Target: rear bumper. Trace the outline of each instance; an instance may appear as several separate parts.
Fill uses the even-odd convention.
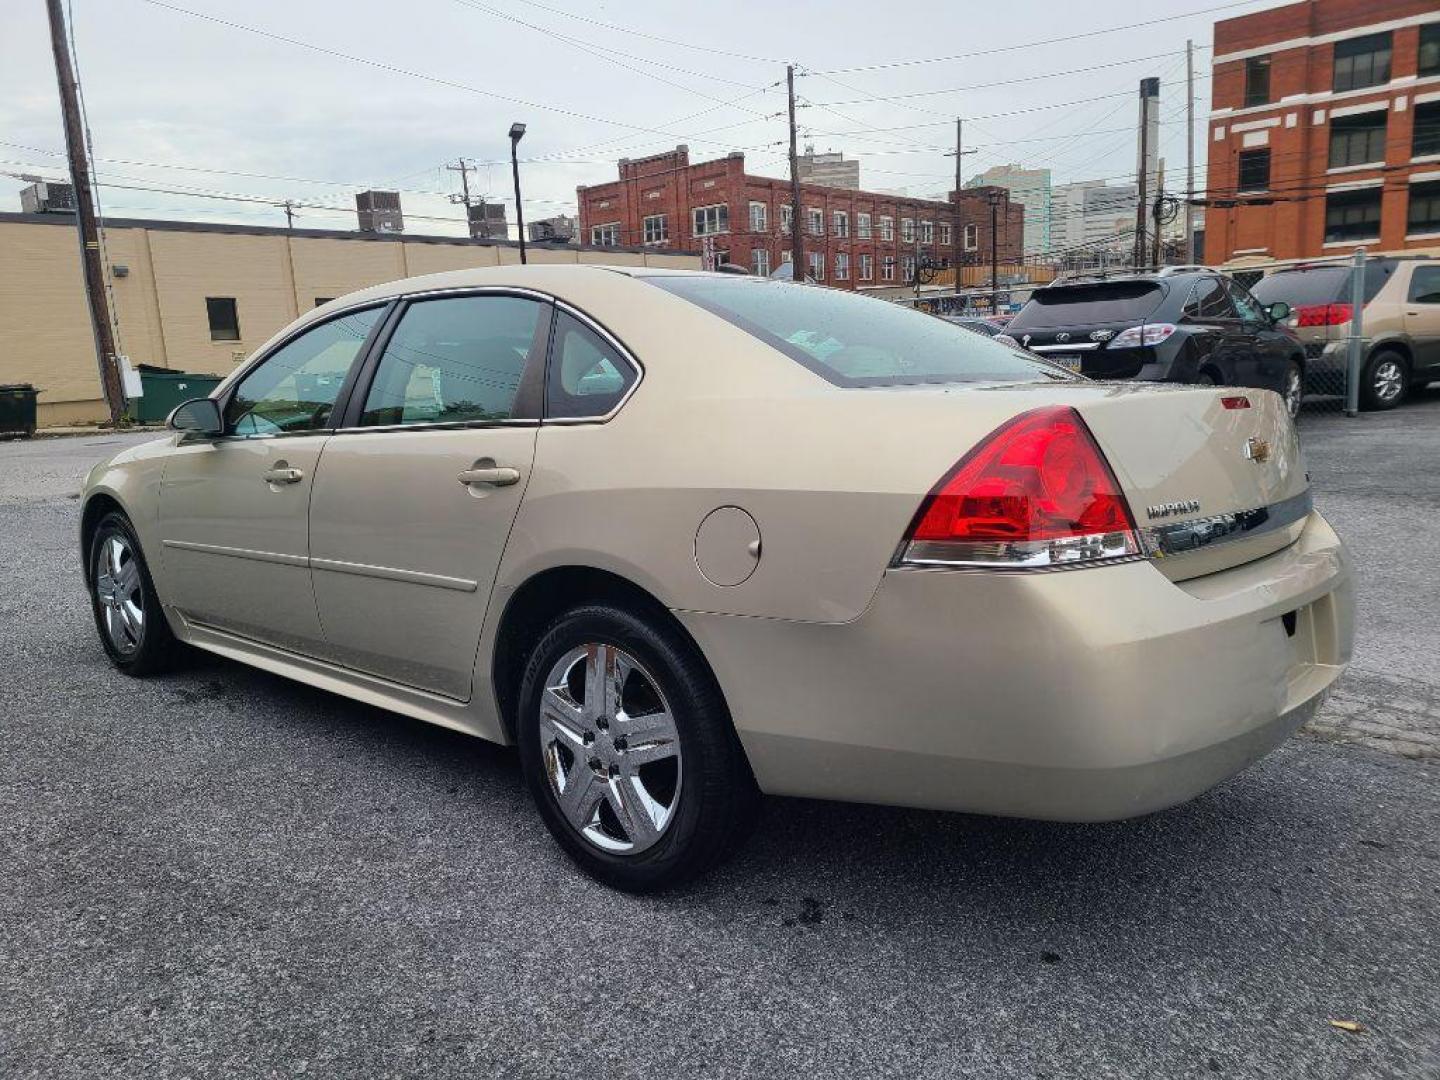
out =
[[[1267,753],[1310,716],[1351,655],[1353,598],[1345,549],[1318,513],[1289,548],[1241,567],[1176,584],[1143,560],[1099,569],[1020,574],[895,570],[888,572],[865,614],[849,624],[808,624],[678,612],[715,668],[761,788],[772,793],[1065,820],[1105,820],[1143,814],[1188,800]]]

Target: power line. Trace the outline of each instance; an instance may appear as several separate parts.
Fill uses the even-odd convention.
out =
[[[579,15],[539,3],[534,0],[519,0],[529,6],[584,23],[673,46],[740,59],[778,65],[783,65],[786,61],[780,58],[753,55],[661,36],[634,28]]]

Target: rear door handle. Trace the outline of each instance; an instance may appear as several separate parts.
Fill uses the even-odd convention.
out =
[[[264,474],[263,479],[267,484],[293,484],[302,480],[305,473],[300,469],[281,465],[271,469]]]
[[[497,486],[506,486],[516,484],[520,478],[519,470],[512,468],[492,465],[486,466],[477,466],[461,471],[457,478],[462,485],[489,484]]]

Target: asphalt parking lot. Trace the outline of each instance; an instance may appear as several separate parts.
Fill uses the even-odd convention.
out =
[[[156,681],[129,681],[104,662],[80,585],[74,491],[88,464],[138,437],[114,435],[0,444],[0,650],[4,660],[0,772],[0,1075],[7,1077],[266,1076],[933,1077],[1437,1076],[1440,1068],[1440,596],[1430,548],[1440,511],[1440,390],[1391,415],[1305,416],[1302,426],[1319,503],[1351,545],[1360,568],[1360,638],[1354,667],[1316,725],[1267,760],[1188,806],[1130,823],[1066,826],[778,799],[767,801],[758,835],[719,873],[679,894],[639,900],[598,887],[569,867],[532,812],[512,753],[213,658]],[[1336,1029],[1330,1019],[1358,1021],[1360,1034]]]

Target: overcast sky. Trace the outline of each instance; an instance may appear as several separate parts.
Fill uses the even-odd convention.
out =
[[[953,188],[954,116],[966,117],[966,177],[1000,162],[1050,167],[1056,183],[1133,173],[1136,82],[1149,74],[1163,77],[1161,147],[1174,182],[1184,177],[1184,49],[1187,36],[1196,42],[1197,154],[1203,162],[1213,21],[1273,6],[1273,1],[1169,0],[1088,3],[1018,0],[999,5],[920,0],[893,7],[855,0],[784,4],[747,0],[716,4],[581,0],[72,0],[77,55],[101,181],[104,210],[111,214],[284,224],[284,213],[266,202],[295,200],[298,226],[353,228],[353,193],[366,185],[402,189],[409,232],[463,234],[462,216],[443,196],[458,189],[458,176],[441,168],[461,155],[481,163],[471,189],[511,203],[507,130],[514,119],[529,125],[521,147],[526,219],[574,210],[576,185],[614,179],[616,161],[688,143],[693,161],[743,149],[749,172],[785,176],[784,63],[797,62],[802,140],[860,158],[862,186],[928,196]],[[63,142],[48,31],[41,0],[4,0],[0,53],[0,170],[64,178]],[[21,180],[0,176],[0,210],[18,210]],[[194,197],[181,191],[244,196],[259,203]]]

